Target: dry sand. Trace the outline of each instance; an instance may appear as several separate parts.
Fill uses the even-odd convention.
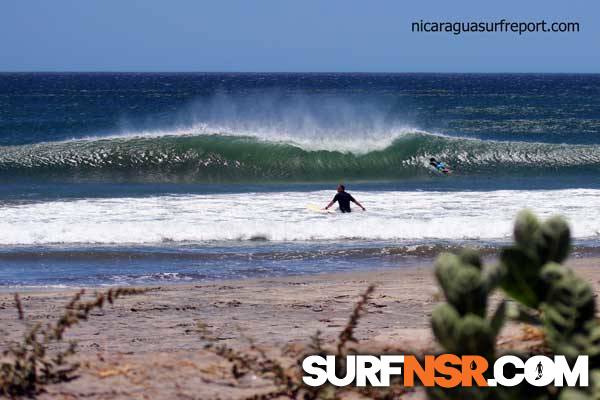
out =
[[[368,308],[369,313],[361,320],[355,337],[375,348],[400,349],[421,354],[437,350],[428,324],[431,310],[441,298],[434,280],[431,267],[400,267],[376,272],[360,272],[238,281],[225,281],[191,285],[164,286],[155,291],[118,300],[114,305],[92,313],[90,320],[70,330],[67,338],[78,340],[79,358],[83,363],[78,379],[49,387],[42,398],[89,398],[93,399],[134,398],[238,399],[269,389],[264,381],[250,377],[237,382],[230,377],[228,364],[203,348],[207,342],[203,337],[211,336],[217,341],[241,349],[249,347],[247,338],[251,338],[272,354],[286,352],[293,357],[309,342],[309,337],[319,329],[328,343],[332,343],[343,328],[359,295],[372,283],[378,286]],[[22,293],[27,323],[53,320],[72,296],[74,291]],[[0,326],[10,333],[8,339],[17,339],[26,327],[18,319],[11,294],[0,294]],[[571,261],[571,265],[592,283],[596,293],[600,293],[600,275],[596,270],[600,260],[589,258]],[[513,326],[503,332],[500,341],[504,346],[522,345],[524,336],[519,327]],[[421,399],[422,393],[417,391],[408,397]]]

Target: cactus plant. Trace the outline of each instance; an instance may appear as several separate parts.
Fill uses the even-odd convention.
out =
[[[497,285],[528,314],[529,319],[541,324],[548,344],[554,354],[563,354],[572,362],[579,355],[589,355],[590,377],[591,385],[587,388],[555,388],[554,392],[534,392],[537,398],[558,398],[562,400],[600,399],[600,323],[595,318],[596,307],[593,290],[590,285],[569,268],[561,264],[568,256],[571,245],[570,231],[567,223],[560,217],[553,217],[541,223],[530,211],[523,211],[517,217],[514,229],[514,244],[501,250],[499,265],[489,267],[483,266],[477,254],[472,251],[465,252],[460,255],[442,254],[438,259],[435,270],[436,277],[448,302],[437,306],[432,315],[432,328],[437,339],[445,350],[457,354],[480,354],[492,361],[496,353],[495,340],[505,318],[506,308],[504,301],[491,319],[486,317],[486,311],[489,295]],[[532,389],[526,387],[491,391],[477,390],[448,391],[432,390],[428,392],[433,398],[464,398],[465,393],[471,398],[488,398],[493,397],[511,399],[523,398],[523,392]]]
[[[494,354],[494,347],[495,337],[502,325],[505,309],[503,302],[492,319],[486,319],[488,294],[493,288],[490,275],[483,273],[481,261],[478,254],[469,249],[459,255],[447,254],[441,255],[436,263],[435,271],[436,277],[448,302],[435,307],[432,316],[432,325],[435,336],[445,349],[455,354],[479,354],[491,358]]]
[[[570,231],[566,222],[561,217],[553,217],[542,223],[529,211],[524,210],[517,216],[514,232],[515,244],[502,250],[500,256],[502,272],[502,288],[509,296],[528,307],[538,308],[546,293],[547,287],[542,280],[541,273],[542,268],[549,262],[560,263],[565,260],[570,249]]]
[[[464,250],[458,255],[444,254],[439,257],[435,266],[435,275],[444,293],[447,303],[440,304],[432,312],[432,328],[437,339],[447,352],[459,355],[482,355],[489,361],[493,360],[495,353],[495,339],[504,322],[506,308],[504,301],[499,305],[491,318],[487,318],[487,309],[489,293],[496,287],[497,276],[494,272],[483,267],[479,254],[472,250]],[[492,391],[477,387],[465,388],[458,387],[453,389],[429,388],[428,393],[430,397],[437,399],[483,399],[488,398]]]

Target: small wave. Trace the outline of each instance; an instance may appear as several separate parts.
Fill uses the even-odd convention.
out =
[[[112,246],[101,249],[80,248],[74,247],[66,251],[62,245],[54,246],[16,248],[12,247],[0,252],[0,260],[4,262],[32,262],[47,261],[58,262],[66,260],[70,262],[101,263],[143,261],[157,261],[163,263],[171,263],[180,261],[187,262],[202,263],[264,261],[268,262],[273,261],[314,260],[343,258],[348,259],[361,259],[373,257],[433,257],[443,251],[457,252],[465,246],[459,242],[401,245],[385,242],[379,243],[375,242],[368,246],[361,246],[361,242],[355,242],[353,246],[338,248],[333,248],[325,244],[313,243],[310,250],[293,248],[282,249],[273,244],[268,246],[231,249],[225,252],[221,251],[211,251],[211,246],[193,246],[194,251],[167,251],[158,248],[150,249],[139,247],[132,247],[124,250],[121,246]],[[493,254],[497,247],[492,242],[482,246],[471,242],[470,246],[476,246],[484,254]],[[159,277],[178,278],[176,273],[159,273]]]

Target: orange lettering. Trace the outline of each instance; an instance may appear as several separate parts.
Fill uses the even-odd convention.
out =
[[[406,355],[404,359],[404,387],[410,387],[414,386],[414,375],[416,374],[423,385],[423,386],[430,387],[434,385],[435,371],[435,360],[433,355],[426,355],[424,360],[425,366],[423,369],[415,356],[410,355]]]
[[[444,388],[450,388],[458,386],[462,380],[462,375],[460,369],[447,365],[462,365],[461,358],[452,354],[443,354],[435,358],[435,368],[437,372],[447,376],[438,376],[434,379],[436,384]]]
[[[478,386],[488,386],[487,381],[482,374],[488,369],[488,361],[484,357],[478,356],[462,356],[462,386],[466,386],[468,387],[473,386],[473,381],[474,379]]]

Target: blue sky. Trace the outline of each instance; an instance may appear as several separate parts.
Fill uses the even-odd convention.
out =
[[[1,0],[0,5],[0,71],[260,71],[403,72],[600,72],[600,2],[585,0],[411,0],[301,0],[88,0]],[[496,21],[503,18],[513,21],[575,21],[581,23],[581,32],[564,34],[553,33],[515,34],[510,33],[444,34],[411,32],[411,21],[418,20]]]

